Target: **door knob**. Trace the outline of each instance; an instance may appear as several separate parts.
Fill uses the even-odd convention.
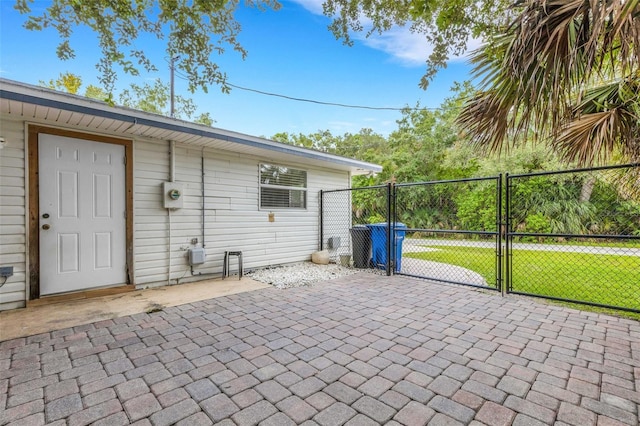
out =
[[[43,226],[42,224],[42,229],[45,230],[46,230],[50,229],[50,225],[48,224],[44,224]]]

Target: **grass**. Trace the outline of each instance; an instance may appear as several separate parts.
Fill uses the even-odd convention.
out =
[[[591,239],[588,241],[566,241],[560,242],[549,239],[541,242],[543,244],[561,246],[568,246],[605,247],[628,248],[640,248],[640,240],[636,239],[622,239],[614,242],[608,241],[599,241]],[[514,243],[539,243],[536,241],[522,241],[518,240]]]
[[[436,251],[413,253],[403,253],[403,256],[413,258],[433,261],[460,266],[478,273],[485,279],[489,286],[495,287],[496,279],[496,260],[495,249],[471,247],[445,246],[422,246],[436,249]]]
[[[601,255],[582,253],[539,251],[514,249],[512,259],[512,275],[513,291],[635,309],[640,309],[640,257],[616,255]],[[456,265],[472,270],[482,275],[490,285],[496,282],[495,269],[495,248],[427,246],[438,250],[432,252],[406,253],[402,256]]]

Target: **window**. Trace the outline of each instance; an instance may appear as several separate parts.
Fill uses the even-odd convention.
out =
[[[306,208],[307,204],[307,172],[302,170],[287,167],[264,164],[260,164],[260,208]]]

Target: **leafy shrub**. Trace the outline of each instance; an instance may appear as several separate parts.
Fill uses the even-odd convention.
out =
[[[462,229],[477,231],[496,231],[496,190],[494,185],[486,185],[469,192],[464,192],[458,193],[456,197],[457,209],[457,216],[460,222]]]

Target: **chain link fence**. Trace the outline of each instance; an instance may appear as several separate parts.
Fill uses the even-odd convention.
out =
[[[501,178],[496,177],[402,184],[395,185],[395,216],[397,224],[406,228],[406,234],[402,246],[402,263],[399,273],[434,280],[499,290],[502,275],[500,266],[501,248],[499,236],[500,222],[500,210]]]
[[[640,165],[619,166],[533,174],[507,175],[506,208],[507,231],[506,240],[508,255],[506,263],[507,292],[530,295],[640,312]]]
[[[331,262],[360,269],[368,269],[383,272],[390,275],[394,259],[388,255],[392,249],[388,235],[380,235],[380,229],[386,229],[391,210],[390,185],[355,188],[327,191],[321,191],[320,249],[328,251]]]
[[[640,313],[640,164],[620,166],[467,179],[377,186],[321,192],[321,215],[320,248],[328,250],[332,261],[346,266],[389,274],[399,274],[525,295],[631,311]]]

